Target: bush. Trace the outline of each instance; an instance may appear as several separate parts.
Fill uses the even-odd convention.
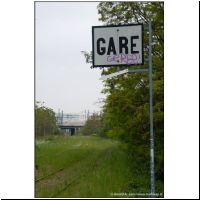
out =
[[[81,133],[84,135],[97,135],[101,136],[105,135],[102,133],[104,132],[103,129],[103,118],[102,114],[98,115],[100,114],[95,113],[91,116],[90,116],[86,122],[85,126],[82,128]]]

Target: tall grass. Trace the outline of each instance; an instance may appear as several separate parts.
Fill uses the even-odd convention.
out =
[[[77,136],[73,137],[59,137],[49,141],[36,141],[36,159],[35,159],[37,167],[36,172],[36,183],[35,187],[36,197],[110,197],[112,192],[121,192],[126,188],[130,174],[128,166],[128,158],[125,153],[121,150],[117,141],[107,139],[103,139],[95,136]]]
[[[137,160],[133,161],[129,155],[128,150],[121,144],[119,142],[108,139],[104,139],[96,136],[75,136],[71,137],[59,137],[51,138],[51,140],[36,140],[35,157],[36,166],[35,179],[36,180],[35,187],[35,197],[61,197],[65,198],[76,197],[94,198],[101,197],[127,197],[125,195],[129,194],[129,197],[134,197],[136,193],[144,192],[145,193],[149,192],[149,174],[146,173],[142,174],[137,172],[137,170],[132,170],[134,165],[135,169],[140,169],[137,165]]]

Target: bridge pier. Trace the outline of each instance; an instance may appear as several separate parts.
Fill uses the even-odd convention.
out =
[[[77,128],[71,128],[71,136],[75,135],[75,131],[76,133],[75,129]]]

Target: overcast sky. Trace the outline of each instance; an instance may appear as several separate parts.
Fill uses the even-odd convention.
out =
[[[82,50],[91,51],[92,49],[92,25],[102,25],[102,23],[98,21],[97,2],[37,2],[35,5],[35,37],[36,35],[35,44],[36,55],[35,62],[35,67],[36,71],[35,76],[35,81],[36,87],[35,89],[37,101],[44,101],[46,106],[53,108],[57,112],[59,108],[65,112],[73,112],[75,113],[83,111],[88,108],[91,112],[100,110],[100,105],[96,103],[103,96],[101,92],[103,84],[101,80],[99,80],[101,72],[100,69],[90,69],[90,64],[85,64],[85,59],[81,52]]]

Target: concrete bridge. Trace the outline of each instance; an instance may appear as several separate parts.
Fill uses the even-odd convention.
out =
[[[62,112],[58,112],[56,115],[57,122],[57,126],[64,131],[66,135],[74,135],[78,131],[84,126],[87,119],[89,115],[88,112],[86,115],[86,112],[82,113],[75,114],[73,113],[66,113],[68,114]]]
[[[58,124],[59,128],[63,130],[64,130],[66,135],[71,135],[71,136],[75,134],[76,132],[80,130],[80,128],[81,128],[85,125],[85,121],[67,121],[62,124]]]

